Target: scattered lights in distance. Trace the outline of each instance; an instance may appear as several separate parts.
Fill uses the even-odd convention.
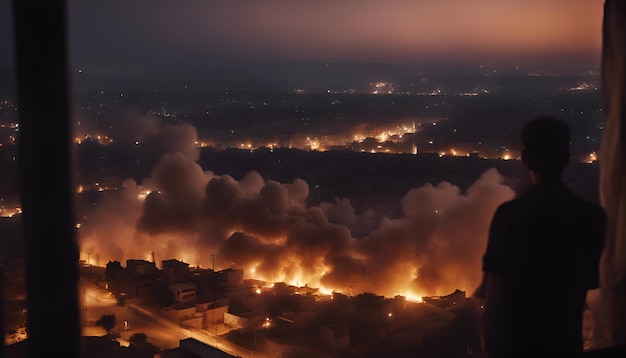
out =
[[[106,145],[110,144],[114,142],[113,138],[109,137],[108,135],[94,134],[87,134],[83,136],[79,136],[74,138],[74,142],[79,145],[86,141],[97,141],[98,143],[102,145]]]
[[[137,196],[138,199],[142,201],[146,199],[146,197],[153,191],[145,189],[147,190],[142,190]]]
[[[370,83],[370,86],[372,86],[372,90],[371,93],[375,95],[380,94],[392,94],[396,92],[397,90],[397,86],[395,83],[391,82],[378,82],[374,83]]]
[[[403,153],[417,155],[421,153],[428,153],[437,154],[441,157],[448,156],[458,157],[469,156],[474,151],[477,155],[476,149],[466,145],[465,149],[453,148],[438,148],[434,139],[420,138],[417,134],[422,126],[428,124],[435,126],[443,119],[416,119],[408,124],[404,123],[381,128],[363,128],[363,124],[354,128],[352,133],[316,136],[308,135],[295,136],[289,140],[289,144],[273,142],[264,143],[253,139],[244,139],[234,146],[222,144],[212,140],[204,139],[198,139],[193,144],[199,148],[211,147],[234,148],[252,151],[263,148],[267,149],[271,152],[278,148],[285,148],[324,152],[328,150],[349,150],[357,152],[401,154]],[[116,142],[111,136],[103,134],[86,134],[75,138],[74,143],[79,144],[89,141],[97,142],[102,145],[107,145]],[[505,160],[518,159],[510,153],[500,154],[491,152],[481,154],[482,159],[501,159]],[[387,85],[383,82],[372,84],[381,88]],[[596,160],[590,156],[582,161],[587,162]],[[89,188],[84,187],[77,190],[78,194]],[[94,188],[99,191],[110,190],[110,188]],[[141,141],[134,141],[135,145],[140,145]],[[483,93],[488,93],[488,90],[479,90]],[[504,148],[504,152],[509,152],[509,148]],[[18,124],[12,124],[16,129]],[[455,128],[452,132],[458,132]],[[424,143],[423,149],[420,143]]]
[[[22,213],[22,210],[20,206],[12,207],[0,206],[0,217],[10,218],[14,216]]]
[[[197,147],[201,147],[202,148],[211,146],[211,143],[204,141],[195,141],[194,143]]]
[[[485,89],[480,88],[476,88],[469,92],[466,92],[460,93],[460,96],[470,96],[472,97],[490,93],[490,91]]]
[[[419,296],[411,292],[406,292],[403,294],[401,294],[399,295],[405,297],[407,301],[422,303],[423,301],[423,300],[422,296]]]
[[[75,190],[76,194],[80,194],[87,191],[93,191],[93,190],[101,192],[108,191],[114,191],[119,189],[119,187],[118,183],[114,182],[110,182],[107,184],[101,184],[100,182],[96,182],[92,184],[82,184],[77,186]]]
[[[588,154],[584,157],[582,162],[584,163],[591,164],[597,161],[598,159],[597,153],[595,151]]]
[[[580,82],[577,86],[567,89],[570,91],[575,92],[588,91],[592,91],[597,90],[597,87],[596,87],[592,84],[584,82]]]

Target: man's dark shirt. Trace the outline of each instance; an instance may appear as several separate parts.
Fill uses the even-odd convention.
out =
[[[518,356],[532,356],[533,352],[544,354],[561,353],[566,354],[582,352],[582,317],[585,301],[586,291],[598,287],[598,267],[604,240],[605,213],[602,208],[578,197],[559,180],[540,184],[533,187],[520,197],[500,205],[492,220],[487,248],[483,261],[483,271],[502,277],[502,320],[500,345],[505,357]]]

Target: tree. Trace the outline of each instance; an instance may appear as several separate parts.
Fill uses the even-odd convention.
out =
[[[147,335],[142,332],[138,332],[133,334],[129,337],[129,342],[134,345],[139,346],[144,345],[147,341]]]
[[[107,334],[110,334],[110,332],[116,324],[116,318],[115,314],[104,314],[100,319],[95,322],[96,325],[99,326],[103,327],[107,332]]]

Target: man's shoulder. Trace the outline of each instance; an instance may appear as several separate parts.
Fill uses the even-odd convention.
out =
[[[585,213],[585,214],[598,217],[604,217],[606,214],[604,208],[598,204],[595,203],[583,198],[570,190],[571,201],[569,204],[572,208]]]
[[[496,210],[496,214],[501,215],[505,215],[509,213],[513,212],[519,208],[525,206],[524,200],[518,197],[515,198],[502,203],[498,206]]]
[[[560,207],[565,212],[575,212],[592,219],[604,219],[606,215],[605,211],[600,205],[583,198],[568,188],[555,197],[538,199],[536,193],[525,193],[515,198],[500,204],[497,208],[496,215],[503,216],[516,215],[525,212],[544,209],[548,206],[553,208]]]

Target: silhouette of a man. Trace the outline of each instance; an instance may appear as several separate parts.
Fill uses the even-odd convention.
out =
[[[582,319],[587,290],[598,287],[598,267],[604,240],[605,214],[601,207],[577,197],[562,181],[563,168],[569,163],[570,130],[566,122],[550,117],[540,117],[529,121],[522,131],[522,161],[529,172],[532,185],[524,194],[498,207],[492,220],[486,252],[483,258],[484,280],[474,295],[484,299],[484,309],[480,324],[481,339],[484,351],[489,358],[504,357],[555,357],[568,356],[582,353]]]

